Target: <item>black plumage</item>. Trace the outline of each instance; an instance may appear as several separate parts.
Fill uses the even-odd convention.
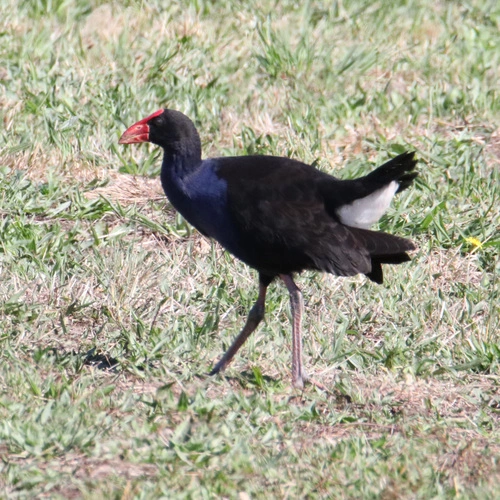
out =
[[[382,168],[382,175],[350,181],[339,180],[308,165],[288,158],[264,156],[218,158],[218,175],[227,182],[228,207],[235,220],[245,249],[251,249],[250,257],[237,255],[250,266],[269,276],[296,273],[309,268],[347,277],[359,273],[370,275],[372,271],[372,260],[382,263],[391,256],[389,262],[409,260],[403,253],[415,248],[410,241],[391,235],[342,225],[336,210],[354,200],[367,196],[400,176],[406,181],[409,175],[415,177],[415,172],[408,173],[408,168],[414,168],[415,163],[412,152],[390,161],[398,160],[398,170],[390,169],[395,177],[388,179],[386,164],[369,175],[375,174]]]
[[[227,157],[202,160],[200,139],[192,122],[182,113],[171,110],[161,110],[136,123],[123,134],[120,143],[152,142],[164,148],[161,181],[166,194],[175,208],[204,235],[215,239],[234,255],[259,272],[259,296],[241,333],[211,373],[216,373],[224,369],[264,316],[265,295],[268,285],[278,276],[282,278],[290,293],[293,320],[292,353],[292,384],[301,388],[307,378],[302,365],[300,320],[302,308],[302,295],[293,280],[293,275],[304,270],[317,270],[341,276],[349,276],[361,273],[379,284],[383,281],[382,264],[397,264],[410,260],[407,252],[415,248],[412,242],[403,238],[367,229],[385,212],[395,193],[407,188],[416,176],[414,153],[403,153],[365,176],[354,180],[339,180],[311,166],[289,158],[266,156]]]

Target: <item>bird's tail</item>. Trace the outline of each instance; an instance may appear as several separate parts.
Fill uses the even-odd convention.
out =
[[[418,175],[414,170],[418,161],[414,158],[415,152],[405,152],[387,162],[363,178],[365,180],[370,184],[379,185],[386,185],[393,181],[397,182],[399,186],[396,192],[399,192],[407,188]]]
[[[369,253],[371,260],[371,270],[364,274],[371,280],[379,284],[383,283],[383,277],[382,264],[398,264],[412,260],[406,252],[417,249],[413,242],[407,239],[385,233],[358,228],[348,228],[363,245]]]

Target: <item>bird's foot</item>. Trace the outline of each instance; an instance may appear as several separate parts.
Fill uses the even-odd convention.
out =
[[[292,385],[295,389],[302,390],[304,389],[304,385],[309,381],[309,377],[305,371],[300,371],[297,373],[292,373]]]
[[[216,365],[216,366],[212,368],[208,374],[209,376],[213,376],[223,371],[223,368],[219,367],[219,365]]]
[[[210,376],[216,375],[217,374],[223,372],[229,363],[222,357],[219,361],[212,369],[208,374]]]
[[[325,385],[320,382],[319,382],[312,378],[310,378],[306,381],[310,384],[313,385],[317,388],[327,393],[331,394],[331,392]]]
[[[292,378],[292,385],[294,388],[303,391],[306,383],[312,385],[325,392],[330,393],[329,389],[323,384],[310,377],[307,373],[303,372]]]

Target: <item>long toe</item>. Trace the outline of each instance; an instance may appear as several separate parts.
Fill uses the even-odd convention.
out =
[[[220,362],[218,362],[210,371],[207,375],[212,376],[224,371],[226,365]]]

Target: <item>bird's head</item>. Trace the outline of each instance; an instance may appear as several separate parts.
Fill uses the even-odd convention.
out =
[[[119,140],[119,144],[129,144],[146,142],[150,142],[161,146],[166,152],[179,154],[186,156],[201,155],[201,145],[199,136],[193,122],[181,112],[168,109],[162,109],[135,123],[124,132]]]

